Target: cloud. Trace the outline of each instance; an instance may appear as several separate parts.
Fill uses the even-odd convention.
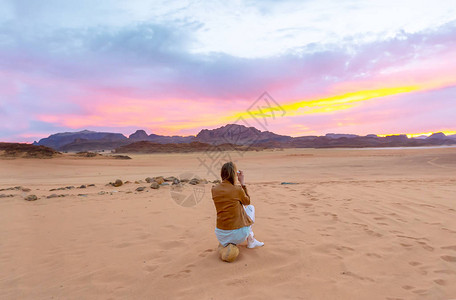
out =
[[[81,2],[80,7],[75,7],[74,3],[48,2],[41,8],[27,7],[26,2],[9,2],[13,16],[0,24],[0,103],[1,113],[6,116],[7,124],[0,127],[0,136],[11,136],[15,120],[21,120],[20,130],[13,132],[51,131],[56,128],[111,128],[121,130],[144,126],[154,131],[178,133],[209,124],[215,126],[222,118],[244,110],[266,89],[281,104],[329,97],[362,90],[388,88],[404,85],[426,85],[426,90],[438,89],[456,84],[452,71],[455,67],[456,23],[450,22],[442,26],[413,33],[402,31],[383,39],[366,42],[367,33],[342,37],[336,42],[303,43],[298,47],[293,47],[271,56],[238,57],[227,51],[194,51],[202,43],[200,34],[208,28],[208,22],[182,15],[182,11],[176,11],[171,18],[158,21],[144,20],[133,22],[141,12],[135,11],[122,17],[115,23],[110,19],[118,15],[117,4],[107,9],[105,4],[95,5],[88,18],[93,20],[78,22],[76,16],[87,11],[90,2]],[[314,123],[305,124],[310,130],[321,131],[327,118],[324,111],[309,119]],[[60,16],[56,25],[51,24],[53,14],[64,10],[71,18],[68,26]],[[281,28],[292,38],[300,34],[302,27]],[[439,119],[437,109],[429,107],[429,117]],[[274,15],[283,8],[273,6],[265,13]],[[104,10],[110,17],[97,19],[94,15]],[[357,111],[350,105],[340,116]],[[397,102],[397,111],[406,113],[407,109]],[[286,131],[293,123],[281,121]],[[451,119],[442,111],[443,123]],[[452,94],[441,94],[447,100]]]

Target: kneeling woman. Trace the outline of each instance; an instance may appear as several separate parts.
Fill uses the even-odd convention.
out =
[[[237,171],[235,164],[231,162],[223,164],[221,171],[222,182],[212,188],[212,196],[217,212],[217,223],[215,233],[218,240],[223,247],[229,244],[239,244],[247,240],[247,248],[263,247],[264,243],[257,241],[254,237],[252,228],[255,218],[255,213],[254,206],[250,204],[250,197],[248,194],[247,189],[244,183],[244,176],[243,171]],[[235,184],[236,173],[241,186]]]

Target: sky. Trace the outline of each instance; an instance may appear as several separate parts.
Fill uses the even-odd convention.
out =
[[[0,141],[33,142],[54,133],[85,130],[120,132],[127,136],[138,129],[144,129],[148,134],[177,135],[195,135],[203,128],[210,129],[233,123],[293,136],[322,135],[327,133],[378,134],[418,134],[443,131],[448,134],[456,134],[456,6],[453,0],[394,0],[371,1],[353,0],[284,0],[207,1],[87,0],[0,0]]]

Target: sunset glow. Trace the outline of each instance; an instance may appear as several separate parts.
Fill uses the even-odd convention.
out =
[[[203,128],[211,129],[242,120],[259,129],[292,136],[309,135],[323,135],[330,132],[358,134],[406,134],[411,137],[441,132],[450,135],[456,131],[456,7],[449,2],[439,4],[423,1],[410,1],[399,7],[395,1],[350,1],[346,3],[318,1],[290,2],[189,2],[185,5],[155,1],[134,1],[122,4],[104,0],[89,4],[72,1],[32,4],[19,1],[0,1],[1,32],[0,55],[0,141],[32,142],[57,132],[88,130],[116,132],[128,135],[141,128],[148,133],[167,135],[195,135]],[[269,106],[256,100],[266,91],[275,100]],[[258,118],[265,119],[265,125],[259,124]]]

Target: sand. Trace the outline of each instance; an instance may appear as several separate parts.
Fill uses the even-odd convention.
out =
[[[171,196],[171,186],[165,186],[153,191],[146,183],[133,183],[149,176],[168,176],[191,172],[208,179],[213,179],[197,158],[208,160],[203,153],[187,154],[132,155],[132,160],[63,157],[54,159],[0,159],[0,189],[21,185],[32,191],[0,191],[14,196],[0,199],[0,299],[321,299],[456,299],[456,148],[431,148],[427,149],[379,149],[375,150],[303,149],[241,153],[228,153],[244,172],[256,213],[254,229],[257,239],[266,242],[263,248],[249,249],[242,243],[238,259],[232,263],[222,262],[217,255],[217,241],[214,234],[215,212],[210,193],[211,183],[197,186],[201,201],[192,207],[180,207]],[[50,189],[72,185],[76,187],[94,183],[92,187],[51,192]],[[105,185],[118,178],[132,182],[119,187]],[[23,196],[34,194],[40,198],[32,202],[24,201]],[[143,193],[134,191],[139,185],[148,187]],[[68,196],[47,199],[52,193]],[[283,181],[297,184],[282,185]]]

